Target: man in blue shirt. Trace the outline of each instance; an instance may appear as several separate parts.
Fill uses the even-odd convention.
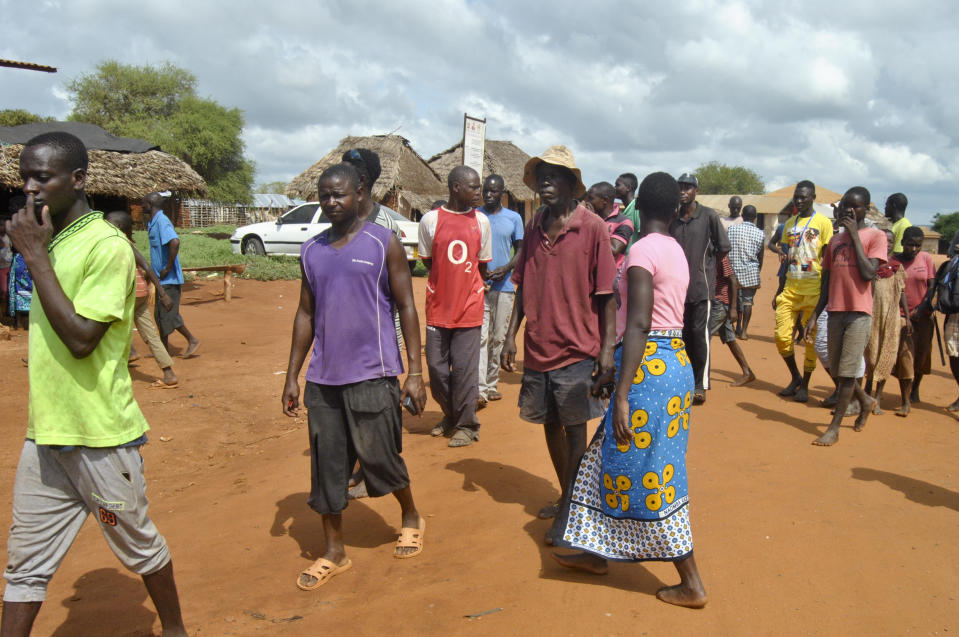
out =
[[[187,358],[193,355],[199,346],[199,342],[186,327],[179,313],[179,305],[181,289],[184,280],[181,266],[178,258],[179,240],[172,223],[162,210],[163,196],[156,192],[152,192],[145,196],[142,203],[144,212],[150,216],[148,227],[151,265],[159,278],[163,290],[173,301],[172,307],[167,309],[157,300],[155,305],[156,323],[163,346],[169,351],[168,337],[174,331],[180,332],[188,342],[188,346],[182,357]]]
[[[510,277],[521,248],[524,235],[523,220],[517,212],[502,207],[501,202],[505,187],[504,179],[500,175],[492,174],[485,179],[483,186],[484,206],[480,209],[488,218],[491,226],[492,260],[489,264],[483,326],[481,333],[479,373],[479,394],[478,407],[484,407],[488,401],[500,400],[503,396],[497,389],[500,357],[511,315],[515,294],[515,288]]]

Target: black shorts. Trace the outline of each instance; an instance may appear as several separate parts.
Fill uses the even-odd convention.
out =
[[[588,358],[547,372],[524,369],[519,399],[520,417],[529,422],[540,424],[571,426],[585,424],[588,420],[602,416],[604,411],[602,403],[589,394],[593,381],[592,374],[595,362],[594,358]]]
[[[161,337],[166,337],[184,325],[179,309],[181,293],[181,285],[165,284],[161,286],[163,291],[172,299],[173,303],[170,310],[165,309],[159,298],[159,288],[157,291],[157,296],[155,300],[155,321]]]
[[[736,340],[735,331],[733,326],[729,318],[730,305],[715,298],[711,303],[710,320],[710,336],[714,336],[718,333],[723,345]]]
[[[304,404],[308,410],[309,435],[311,459],[311,490],[308,505],[320,514],[337,514],[347,507],[348,483],[354,464],[358,460],[362,468],[369,497],[378,497],[409,486],[409,477],[405,463],[400,455],[402,448],[402,423],[399,399],[400,392],[397,378],[391,377],[368,380],[346,385],[334,386],[306,382]]]

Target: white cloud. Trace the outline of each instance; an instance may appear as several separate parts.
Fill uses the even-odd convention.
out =
[[[876,3],[813,0],[803,4],[758,0],[626,4],[599,0],[588,7],[572,0],[544,4],[491,0],[325,3],[295,0],[280,5],[172,0],[137,3],[97,0],[70,3],[0,0],[0,32],[0,56],[60,66],[57,76],[0,68],[5,106],[63,117],[68,111],[63,83],[110,57],[130,64],[154,64],[169,60],[197,74],[200,94],[245,111],[247,152],[258,165],[258,181],[289,178],[305,169],[347,134],[386,133],[396,128],[426,157],[460,140],[463,111],[487,116],[489,137],[511,139],[533,155],[558,142],[573,149],[588,181],[609,180],[624,171],[687,170],[711,159],[751,167],[765,177],[771,189],[810,176],[837,190],[862,182],[876,192],[907,191],[916,216],[954,207],[950,185],[959,171],[959,77],[932,60],[952,60],[959,48],[959,4],[940,0]],[[57,37],[22,37],[26,34],[58,33]]]

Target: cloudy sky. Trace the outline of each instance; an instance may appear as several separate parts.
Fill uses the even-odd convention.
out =
[[[331,149],[344,136],[399,132],[425,159],[460,140],[463,112],[487,117],[489,139],[510,139],[532,155],[557,142],[571,147],[588,183],[614,179],[619,173],[664,170],[676,174],[712,160],[756,169],[771,190],[807,178],[839,192],[853,185],[866,185],[879,205],[891,192],[904,191],[910,198],[909,218],[926,223],[935,212],[959,210],[955,178],[959,173],[959,72],[959,3],[947,1],[739,1],[686,0],[682,3],[482,0],[287,0],[283,2],[217,1],[0,0],[0,57],[58,66],[56,75],[0,68],[0,108],[19,108],[64,118],[71,108],[64,84],[109,57],[132,65],[171,62],[195,73],[201,95],[246,112],[246,154],[257,162],[257,182],[290,179]]]

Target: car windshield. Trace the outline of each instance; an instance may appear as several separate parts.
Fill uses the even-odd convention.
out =
[[[393,219],[393,220],[405,222],[411,221],[396,211],[389,208],[385,206],[381,206],[382,209],[386,211],[387,215]]]
[[[312,219],[318,207],[318,204],[305,204],[289,211],[281,217],[281,223],[289,224],[290,223],[309,223]]]

